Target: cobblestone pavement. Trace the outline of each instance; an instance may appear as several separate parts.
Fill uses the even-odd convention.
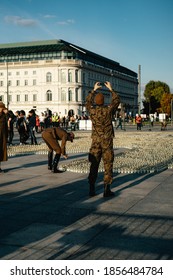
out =
[[[103,199],[103,174],[99,173],[96,190],[98,195],[90,199],[88,195],[88,189],[87,174],[67,171],[60,174],[53,174],[47,170],[47,156],[43,154],[30,154],[32,155],[13,156],[6,162],[2,163],[5,173],[0,175],[0,222],[1,226],[0,235],[0,259],[7,260],[11,259],[18,260],[42,259],[46,260],[59,259],[86,259],[90,260],[109,259],[140,259],[148,260],[173,259],[173,171],[169,169],[156,173],[136,174],[114,174],[112,189],[116,195],[112,198]],[[67,162],[76,159],[87,158],[87,153],[69,154]],[[62,158],[60,163],[66,162]]]

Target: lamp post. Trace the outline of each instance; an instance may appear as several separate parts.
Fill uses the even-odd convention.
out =
[[[151,95],[149,98],[149,115],[148,113],[149,117],[148,115],[149,119],[148,118],[149,121],[149,131],[151,131],[151,121],[150,117],[151,103]]]
[[[6,71],[7,77],[7,109],[9,109],[9,86],[8,73],[8,57],[6,60],[6,67],[7,73]]]

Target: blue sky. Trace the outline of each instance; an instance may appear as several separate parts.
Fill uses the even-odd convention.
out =
[[[101,0],[50,0],[46,1],[40,0],[0,0],[0,43],[24,42],[29,41],[56,39],[62,39],[109,58],[138,73],[138,66],[141,65],[141,76],[142,90],[150,80],[159,80],[168,84],[173,94],[173,0],[109,0],[105,1]]]

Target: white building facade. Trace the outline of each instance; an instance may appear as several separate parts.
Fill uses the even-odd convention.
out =
[[[69,43],[62,40],[52,40],[48,41],[30,42],[25,43],[5,44],[0,44],[0,96],[2,101],[7,105],[10,110],[15,111],[23,109],[27,112],[34,108],[38,114],[44,112],[48,109],[62,116],[67,115],[71,109],[75,115],[82,115],[85,111],[85,103],[88,92],[93,89],[95,81],[110,81],[113,87],[120,95],[122,104],[127,104],[131,110],[137,111],[138,87],[138,81],[136,73],[122,66],[116,62]],[[107,90],[103,88],[106,98],[108,104],[110,100],[110,95]]]

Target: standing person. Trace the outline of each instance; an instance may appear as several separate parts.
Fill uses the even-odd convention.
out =
[[[52,116],[52,126],[55,127],[59,127],[60,125],[60,118],[57,113],[54,113]]]
[[[15,115],[14,115],[13,111],[9,110],[8,113],[8,142],[9,146],[13,144],[12,143],[14,135],[14,123],[16,119]]]
[[[17,122],[20,116],[20,111],[18,109],[15,113],[15,127],[18,131]]]
[[[68,129],[69,121],[69,116],[66,116],[65,121],[65,129],[67,130]]]
[[[90,118],[92,122],[92,142],[89,154],[89,160],[91,164],[90,166],[90,170],[88,178],[89,180],[89,195],[94,197],[95,193],[95,184],[98,174],[98,169],[102,157],[103,160],[105,172],[104,170],[104,191],[103,196],[106,197],[112,196],[115,194],[110,190],[110,186],[112,182],[113,172],[113,165],[114,157],[113,146],[113,142],[114,132],[112,122],[112,115],[118,107],[120,102],[120,99],[118,95],[112,88],[111,83],[107,81],[104,84],[109,90],[112,94],[112,100],[109,106],[104,106],[104,96],[101,92],[97,93],[96,91],[102,87],[100,83],[98,82],[95,83],[94,88],[88,95],[86,101],[86,107],[90,115]]]
[[[47,112],[45,112],[44,125],[45,128],[47,128],[51,127],[52,123],[52,121],[50,115],[49,116]]]
[[[53,128],[48,128],[43,131],[42,133],[42,137],[49,149],[48,156],[48,169],[52,171],[54,173],[59,173],[64,172],[57,169],[57,167],[60,159],[61,153],[66,160],[68,157],[66,153],[66,142],[69,141],[73,142],[74,136],[75,135],[71,132],[72,133],[67,133],[66,131],[59,127],[51,127]],[[61,148],[58,142],[58,140],[61,140]],[[54,150],[56,154],[55,153],[54,161],[53,158],[53,152]]]
[[[45,126],[44,121],[45,117],[43,112],[42,111],[40,118],[39,116],[40,121],[40,125],[41,133],[43,131]]]
[[[122,131],[122,119],[120,115],[118,119],[118,125],[117,123],[116,129],[118,129],[120,127]]]
[[[31,139],[31,145],[35,144],[36,146],[37,144],[37,140],[35,135],[36,123],[36,115],[34,109],[31,109],[29,112],[28,119],[27,117],[29,131]]]
[[[17,120],[16,126],[19,134],[20,140],[20,145],[22,145],[26,144],[26,142],[29,137],[29,136],[26,120],[26,114],[24,110],[21,110],[19,116]]]
[[[40,131],[40,120],[39,115],[36,115],[36,124],[35,129],[38,134]]]
[[[66,118],[67,117],[63,116],[62,121],[62,125],[65,129],[65,124]]]
[[[141,115],[137,115],[135,120],[137,125],[137,130],[141,130],[142,124],[142,119]]]
[[[8,160],[7,149],[8,130],[7,117],[8,110],[5,106],[5,105],[1,100],[0,102],[0,173],[3,173],[3,170],[1,168],[1,163],[2,161],[6,161]]]
[[[150,115],[150,120],[152,128],[153,127],[154,121],[154,115]]]

